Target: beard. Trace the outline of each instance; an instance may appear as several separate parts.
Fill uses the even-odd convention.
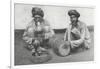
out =
[[[43,18],[34,18],[35,23],[40,22],[40,24],[43,20]]]
[[[74,20],[76,21],[71,21],[73,26],[76,26],[78,21],[79,20]]]

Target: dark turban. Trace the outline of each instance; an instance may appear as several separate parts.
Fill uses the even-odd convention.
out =
[[[78,13],[76,10],[71,10],[67,12],[69,13],[68,14],[69,16],[74,15],[77,17],[80,17],[79,11]]]
[[[42,9],[37,7],[33,7],[32,10],[32,16],[34,17],[36,15],[40,15],[42,18],[44,15],[44,13]]]

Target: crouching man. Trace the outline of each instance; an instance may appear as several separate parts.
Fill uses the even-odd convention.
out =
[[[27,26],[25,31],[23,35],[23,40],[25,40],[25,42],[29,45],[27,47],[31,49],[32,49],[32,51],[33,53],[38,52],[39,53],[38,49],[39,50],[45,51],[46,50],[44,46],[46,46],[49,40],[54,34],[54,32],[51,28],[47,21],[43,19],[44,15],[44,13],[42,9],[37,7],[33,7],[35,8],[32,8],[32,15],[33,19],[32,20]]]
[[[79,16],[80,18],[80,13],[75,10],[71,10],[69,11],[68,12],[69,17],[70,15],[70,20],[71,22],[68,27],[65,34],[64,39],[66,42],[67,40],[67,44],[71,46],[71,49],[75,49],[74,48],[82,46],[83,47],[87,49],[91,48],[90,47],[91,39],[90,38],[90,34],[86,25],[86,24],[78,20]]]

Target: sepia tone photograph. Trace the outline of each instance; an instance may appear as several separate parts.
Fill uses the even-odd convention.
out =
[[[15,66],[24,65],[30,65],[41,64],[60,63],[78,62],[82,62],[93,61],[94,59],[94,8],[90,7],[84,7],[66,6],[47,5],[28,4],[19,3],[15,3],[14,6],[14,64]]]

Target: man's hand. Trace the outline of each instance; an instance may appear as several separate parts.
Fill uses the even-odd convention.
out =
[[[32,42],[32,38],[28,38],[26,41],[26,43],[31,44]]]
[[[36,43],[36,45],[40,43],[39,40],[35,40],[34,43],[35,45]]]
[[[78,36],[80,36],[80,31],[79,33],[78,29],[74,28],[71,32],[74,32],[72,33]]]
[[[71,41],[71,47],[73,48],[78,47],[78,43],[74,41]]]
[[[49,33],[45,33],[45,39],[49,39],[50,35]]]

